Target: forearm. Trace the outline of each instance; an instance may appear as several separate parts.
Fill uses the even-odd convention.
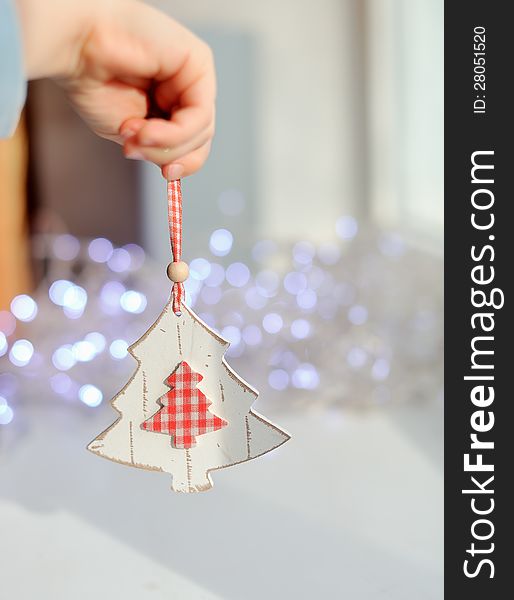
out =
[[[22,62],[22,51],[21,38],[15,4],[10,0],[0,0],[0,138],[12,134],[17,122],[25,97],[26,85]]]

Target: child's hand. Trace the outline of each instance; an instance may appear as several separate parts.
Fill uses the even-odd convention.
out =
[[[53,77],[63,86],[76,109],[96,134],[123,144],[126,157],[150,160],[163,167],[163,175],[173,179],[188,175],[199,169],[207,158],[214,129],[215,74],[212,54],[207,45],[165,14],[134,0],[26,0],[18,1],[24,37],[26,71],[29,78]],[[157,111],[162,118],[144,118]]]

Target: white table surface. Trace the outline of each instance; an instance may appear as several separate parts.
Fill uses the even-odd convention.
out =
[[[356,410],[266,413],[294,434],[292,440],[270,455],[214,474],[215,489],[200,495],[179,495],[169,492],[169,475],[128,468],[102,459],[84,450],[85,444],[114,419],[110,406],[86,412],[54,406],[27,404],[20,415],[25,426],[0,428],[0,598],[13,600],[158,599],[196,600],[227,599],[233,600],[339,598],[351,600],[441,600],[443,556],[442,406],[434,404],[379,408],[360,412]]]

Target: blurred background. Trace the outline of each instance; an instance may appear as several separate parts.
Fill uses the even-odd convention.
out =
[[[255,408],[290,431],[294,439],[265,458],[214,474],[215,490],[195,497],[172,496],[166,476],[122,467],[86,453],[85,445],[116,418],[108,400],[124,385],[136,366],[126,349],[157,318],[171,290],[165,271],[170,258],[164,180],[155,166],[124,160],[118,146],[95,137],[75,115],[56,86],[46,81],[31,84],[24,116],[13,139],[0,141],[0,524],[0,588],[19,598],[39,598],[100,597],[206,599],[346,597],[353,599],[442,599],[442,478],[443,0],[326,0],[321,4],[301,0],[173,3],[162,1],[152,3],[192,28],[213,47],[218,71],[217,135],[206,168],[184,182],[184,258],[191,268],[186,301],[204,320],[231,342],[227,361],[261,393]],[[31,582],[22,576],[28,563],[35,576]]]

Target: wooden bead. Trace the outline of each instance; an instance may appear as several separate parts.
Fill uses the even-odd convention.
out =
[[[189,275],[189,269],[188,264],[182,261],[177,262],[172,262],[168,265],[167,270],[167,274],[169,279],[173,282],[181,283],[185,281]]]

